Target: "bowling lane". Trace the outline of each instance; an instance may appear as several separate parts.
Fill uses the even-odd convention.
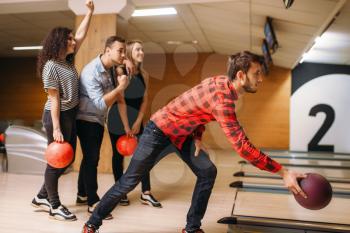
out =
[[[277,186],[284,187],[282,179],[274,179],[264,178],[246,177],[241,177],[237,180],[241,181],[246,184],[254,184],[258,186],[259,185],[263,186],[264,185],[272,185]],[[348,183],[332,183],[331,181],[331,185],[333,189],[337,190],[348,191],[350,195],[350,184]]]
[[[349,155],[344,155],[317,153],[295,153],[277,151],[279,152],[268,154],[276,157],[277,161],[286,165],[291,164],[288,168],[305,173],[318,173],[333,180],[331,183],[333,190],[337,192],[328,206],[320,210],[309,210],[302,207],[295,201],[294,196],[283,187],[283,183],[279,176],[260,170],[249,164],[245,163],[241,163],[241,172],[248,174],[252,177],[236,176],[236,180],[240,181],[242,185],[237,190],[234,204],[231,215],[228,219],[229,228],[228,232],[242,233],[253,232],[291,232],[295,233],[308,232],[350,232],[350,221],[349,217],[350,201],[350,170],[346,168],[350,167]]]
[[[268,174],[266,174],[254,172],[248,172],[238,171],[233,174],[234,177],[243,177],[250,178],[269,179],[282,179],[279,175],[273,174],[266,173]],[[334,183],[345,183],[350,184],[350,178],[337,178],[329,176],[327,178],[329,182]]]
[[[233,211],[233,215],[242,216],[249,216],[265,218],[283,219],[287,220],[306,221],[322,223],[341,224],[347,225],[350,231],[349,218],[350,203],[349,199],[338,197],[334,197],[328,206],[323,209],[315,211],[316,210],[309,210],[302,207],[295,201],[294,196],[290,194],[254,192],[249,192],[242,190],[238,191]]]

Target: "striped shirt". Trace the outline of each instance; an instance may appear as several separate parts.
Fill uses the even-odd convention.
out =
[[[78,74],[73,64],[68,63],[63,61],[52,60],[48,60],[45,64],[43,69],[42,76],[45,91],[47,92],[49,88],[50,89],[54,89],[59,91],[60,99],[60,111],[65,111],[71,109],[75,107],[79,104],[79,85]],[[45,110],[51,110],[51,101],[49,95],[45,104]]]
[[[217,121],[223,130],[227,138],[239,155],[260,169],[272,172],[276,172],[281,169],[281,165],[253,146],[250,142],[238,121],[235,112],[235,102],[238,97],[231,81],[225,76],[217,76],[215,77],[207,78],[198,85],[192,88],[176,98],[167,105],[152,115],[151,119],[163,132],[172,142],[175,146],[181,149],[184,142],[189,135],[193,135],[194,138],[200,139],[205,128],[204,125],[211,121]]]

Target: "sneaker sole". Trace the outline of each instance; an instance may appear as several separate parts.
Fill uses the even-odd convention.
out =
[[[140,202],[145,205],[148,205],[155,208],[162,208],[162,205],[156,206],[151,203],[148,201],[147,201],[140,199]]]
[[[43,205],[37,205],[33,203],[31,203],[32,206],[38,209],[42,210],[46,212],[50,212],[50,207],[46,205],[42,204]]]
[[[56,220],[63,221],[69,221],[70,222],[75,221],[78,219],[76,217],[71,219],[67,219],[59,215],[49,215],[49,218]]]
[[[129,203],[120,203],[120,201],[118,205],[123,206],[129,206],[131,204]]]

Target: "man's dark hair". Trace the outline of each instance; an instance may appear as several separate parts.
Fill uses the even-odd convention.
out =
[[[245,73],[247,73],[251,65],[251,63],[257,63],[261,65],[263,65],[263,57],[259,55],[252,53],[248,51],[243,51],[230,56],[229,57],[227,67],[227,74],[229,78],[231,81],[235,79],[237,72],[241,70]]]
[[[118,36],[112,36],[108,37],[105,43],[105,47],[104,49],[105,51],[107,47],[111,48],[112,44],[116,41],[120,42],[121,43],[125,43],[125,39],[122,38]]]

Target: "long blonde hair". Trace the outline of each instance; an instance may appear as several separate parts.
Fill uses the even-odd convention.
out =
[[[126,58],[130,61],[132,61],[135,66],[135,62],[133,58],[132,57],[132,52],[135,45],[137,43],[141,44],[143,47],[143,42],[141,40],[137,40],[131,40],[126,43]],[[144,75],[146,71],[143,68],[143,62],[139,64],[138,63],[137,70],[143,75]]]

